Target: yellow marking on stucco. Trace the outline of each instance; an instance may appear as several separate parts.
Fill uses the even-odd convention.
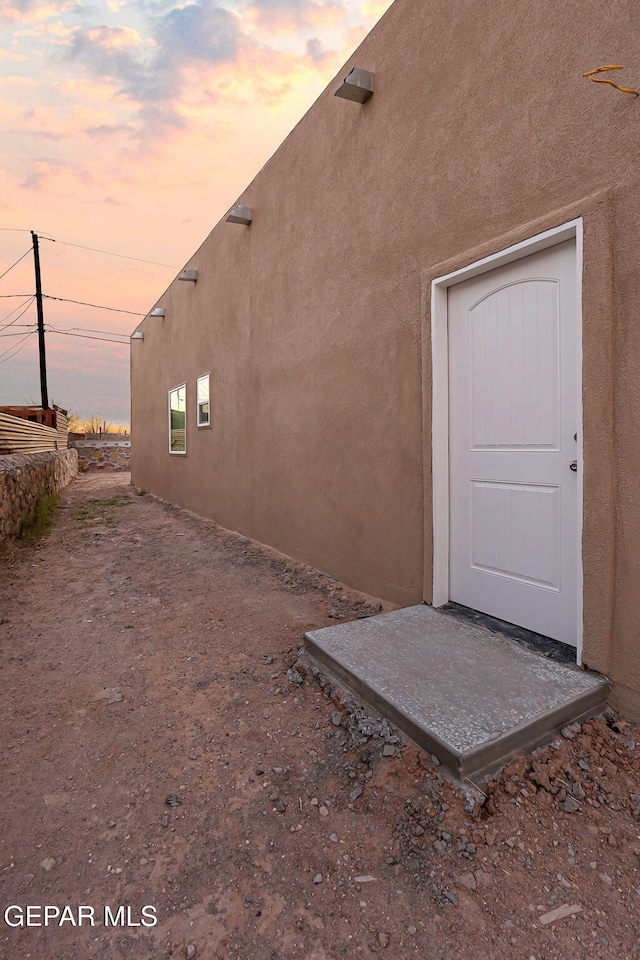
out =
[[[583,77],[588,77],[592,82],[608,84],[620,91],[631,94],[636,96],[640,96],[640,92],[631,88],[625,88],[620,86],[612,80],[604,78],[596,78],[595,74],[613,70],[624,69],[623,65],[616,65],[612,64],[596,68],[583,74]]]

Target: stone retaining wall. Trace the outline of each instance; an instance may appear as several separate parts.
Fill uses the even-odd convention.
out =
[[[77,439],[69,437],[69,445],[77,450],[79,459],[79,472],[85,472],[93,470],[130,471],[131,458],[131,439]]]
[[[78,473],[78,456],[76,450],[62,450],[28,454],[24,453],[0,456],[0,539],[19,533],[22,522],[29,513],[34,508],[39,497],[54,494],[69,483]]]

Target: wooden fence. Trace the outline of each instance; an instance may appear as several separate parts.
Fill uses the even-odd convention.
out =
[[[6,414],[0,412],[0,455],[18,453],[35,453],[67,448],[67,418],[61,412],[57,413],[57,429]]]

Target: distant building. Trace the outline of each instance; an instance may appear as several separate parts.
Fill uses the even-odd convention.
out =
[[[50,408],[43,408],[39,406],[31,405],[10,405],[6,406],[0,406],[0,413],[4,413],[34,423],[40,424],[57,429],[59,419],[61,428],[66,428],[67,420],[67,411],[60,408],[55,405]]]
[[[68,428],[67,411],[54,404],[50,409],[32,405],[0,405],[0,455],[29,452],[33,453],[67,448]]]

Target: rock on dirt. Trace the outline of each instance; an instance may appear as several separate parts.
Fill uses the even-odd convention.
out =
[[[570,916],[574,916],[582,911],[582,906],[575,904],[563,904],[563,905],[539,917],[541,925],[546,925],[550,924],[559,919],[562,919]]]

